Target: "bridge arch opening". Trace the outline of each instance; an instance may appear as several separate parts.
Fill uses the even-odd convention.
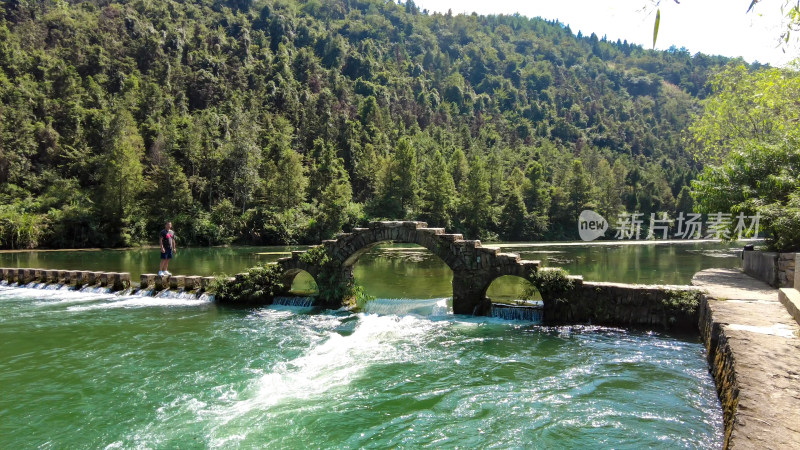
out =
[[[363,287],[368,295],[381,299],[393,298],[420,299],[449,298],[453,296],[453,271],[443,260],[428,249],[418,244],[383,241],[370,246],[365,251],[359,252],[358,258],[349,258],[356,282]]]
[[[286,272],[283,277],[283,281],[284,287],[289,294],[299,296],[316,296],[320,292],[316,281],[313,275],[307,271],[302,269],[294,269]]]
[[[487,287],[484,295],[493,303],[513,305],[541,305],[542,298],[540,294],[529,280],[523,277],[515,275],[505,275],[494,278]]]
[[[542,323],[544,304],[538,291],[527,278],[517,275],[503,275],[495,278],[490,282],[485,291],[484,297],[489,299],[490,305],[489,315],[507,320],[523,321],[537,323]]]

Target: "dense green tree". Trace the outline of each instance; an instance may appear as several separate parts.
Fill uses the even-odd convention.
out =
[[[309,183],[302,160],[302,156],[289,147],[278,150],[277,161],[269,163],[270,168],[266,171],[271,175],[267,182],[267,203],[281,210],[299,207],[306,197],[306,189]]]
[[[336,151],[332,144],[319,138],[314,141],[314,146],[311,152],[311,168],[309,190],[311,199],[320,199],[326,189],[332,184],[343,178],[343,172],[346,172],[343,159],[338,156]]]
[[[418,182],[417,153],[409,138],[404,137],[399,140],[395,150],[391,169],[394,180],[393,184],[396,189],[396,195],[402,208],[406,210],[413,210],[417,203],[419,185]]]
[[[729,213],[734,217],[730,224],[728,237],[735,239],[753,232],[741,229],[751,223],[742,218],[760,216],[762,230],[766,231],[769,246],[781,251],[794,251],[800,248],[800,159],[798,150],[800,108],[796,101],[800,87],[800,78],[796,73],[779,69],[766,69],[750,72],[740,66],[729,66],[713,80],[714,94],[705,101],[703,113],[692,125],[691,129],[698,145],[696,154],[709,163],[691,187],[696,211],[710,214]],[[682,188],[678,198],[678,208],[684,207],[690,202]]]
[[[601,159],[592,177],[594,188],[592,195],[596,200],[596,204],[597,212],[613,223],[618,214],[622,211],[622,199],[624,191],[624,176],[620,176],[609,164],[607,160]],[[623,167],[615,163],[615,167],[619,170]]]
[[[710,79],[709,84],[715,93],[705,101],[703,113],[691,126],[690,130],[697,145],[694,148],[696,157],[705,162],[720,163],[731,149],[741,148],[754,140],[777,145],[789,135],[796,136],[800,133],[797,124],[800,120],[800,107],[795,100],[800,97],[800,74],[794,71],[776,68],[750,71],[743,65],[730,65]]]
[[[708,214],[731,213],[731,218],[728,237],[734,239],[739,236],[739,215],[745,216],[742,237],[748,237],[747,229],[752,225],[756,214],[761,215],[760,226],[762,236],[766,235],[771,246],[780,251],[795,251],[800,249],[800,155],[796,142],[786,142],[780,145],[753,143],[743,149],[733,151],[721,166],[708,166],[692,186],[696,211]]]
[[[319,232],[318,238],[321,239],[329,238],[341,230],[343,226],[348,220],[348,207],[352,198],[352,192],[349,177],[346,171],[339,170],[335,172],[333,177],[322,193],[320,201]],[[344,163],[340,161],[340,166]]]
[[[567,193],[569,204],[570,218],[576,222],[581,211],[586,208],[591,206],[589,204],[591,197],[591,185],[590,178],[583,165],[581,160],[575,158],[572,163],[567,185]]]
[[[527,236],[527,231],[531,228],[528,222],[528,215],[522,195],[519,188],[513,188],[507,194],[500,218],[501,232],[501,238],[505,240],[524,240]]]
[[[499,202],[503,192],[503,179],[504,177],[502,165],[498,152],[492,151],[489,155],[487,161],[487,167],[486,167],[490,185],[490,195],[492,199],[492,202],[497,203]]]
[[[483,160],[479,158],[473,158],[469,165],[469,172],[461,192],[459,208],[459,217],[463,228],[469,237],[476,238],[484,236],[489,228],[493,213],[491,205],[490,184]]]
[[[143,140],[139,134],[132,116],[127,109],[120,107],[115,110],[103,138],[103,149],[100,173],[98,175],[98,200],[95,204],[100,216],[104,218],[109,239],[115,244],[128,245],[143,236],[136,235],[135,225],[138,196],[142,189],[143,169],[141,162],[144,154]]]
[[[694,210],[694,201],[691,195],[691,188],[687,186],[683,186],[680,191],[676,199],[676,212],[678,213],[682,212],[686,214]]]
[[[387,217],[404,218],[413,212],[418,202],[419,187],[418,182],[418,172],[416,150],[408,137],[402,137],[397,144],[394,154],[385,159],[385,162],[379,176],[380,180],[378,196],[378,214]]]
[[[163,223],[167,221],[173,221],[175,226],[181,228],[190,220],[189,218],[194,206],[191,192],[187,178],[182,169],[172,158],[164,157],[149,169],[147,175],[148,182],[145,184],[146,196],[156,200],[149,203],[150,211],[150,216]]]
[[[526,204],[526,208],[530,211],[536,211],[543,213],[549,210],[550,206],[549,189],[546,182],[544,170],[542,166],[537,160],[533,160],[528,165],[525,172],[527,183],[523,186],[524,192],[524,197]]]
[[[262,151],[256,140],[262,130],[249,114],[237,108],[231,116],[228,131],[224,145],[225,164],[227,173],[231,178],[230,186],[232,195],[232,203],[240,207],[243,213],[251,203],[254,194],[263,188],[263,181],[258,174],[262,161]]]
[[[447,228],[451,226],[451,219],[456,199],[456,194],[455,185],[445,160],[439,151],[435,151],[431,161],[431,166],[422,188],[422,198],[421,217],[429,222],[431,226],[443,227]]]
[[[463,151],[458,147],[453,153],[450,159],[450,171],[456,187],[460,189],[462,182],[466,180],[469,169],[469,165],[466,157]]]

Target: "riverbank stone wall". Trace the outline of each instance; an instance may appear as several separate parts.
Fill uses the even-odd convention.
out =
[[[623,327],[669,329],[670,330],[696,330],[700,290],[691,286],[645,285],[584,281],[571,289],[553,298],[544,299],[544,322],[551,325],[586,324]]]

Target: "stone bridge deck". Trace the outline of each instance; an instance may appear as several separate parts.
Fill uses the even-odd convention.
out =
[[[491,306],[486,297],[486,291],[493,280],[503,275],[513,275],[528,279],[539,269],[540,261],[521,260],[518,254],[501,252],[496,248],[482,246],[480,240],[467,240],[460,234],[447,233],[444,228],[429,228],[425,222],[411,221],[381,221],[370,223],[368,228],[356,228],[350,233],[342,233],[332,240],[325,240],[321,244],[340,266],[346,278],[352,278],[352,267],[360,256],[376,245],[385,242],[394,242],[416,244],[426,248],[441,259],[453,272],[453,311],[458,314],[486,314]],[[294,251],[292,256],[280,259],[277,263],[285,270],[285,283],[290,284],[293,278],[302,270],[306,271],[316,278],[320,269],[303,261],[304,251]]]

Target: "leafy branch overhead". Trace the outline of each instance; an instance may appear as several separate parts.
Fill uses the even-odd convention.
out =
[[[780,34],[780,38],[784,43],[788,43],[792,32],[800,29],[800,0],[783,0],[781,7],[781,13],[785,16],[785,21],[783,29]],[[656,8],[656,14],[654,23],[653,40],[653,49],[656,44],[661,20],[660,7],[661,0],[653,0],[652,2]],[[751,0],[746,12],[747,13],[754,11],[755,6],[764,1],[762,0]],[[681,2],[678,0],[673,0],[677,5]]]

